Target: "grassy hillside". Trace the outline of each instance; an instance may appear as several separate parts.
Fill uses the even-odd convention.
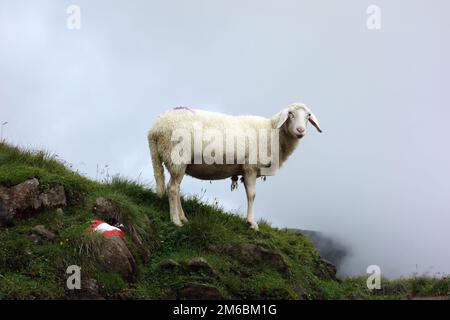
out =
[[[170,299],[195,297],[196,292],[207,286],[205,292],[228,299],[297,299],[404,298],[416,295],[447,295],[449,291],[449,279],[416,278],[399,281],[384,282],[385,290],[380,293],[369,292],[365,287],[365,278],[334,279],[329,267],[320,257],[310,241],[305,236],[274,228],[262,221],[259,232],[252,231],[242,218],[192,198],[182,200],[190,222],[180,229],[169,222],[167,198],[160,199],[148,188],[126,179],[114,178],[109,183],[98,183],[77,174],[48,153],[25,151],[0,143],[0,187],[9,188],[32,178],[38,179],[40,191],[44,193],[57,186],[64,186],[68,205],[61,207],[48,207],[28,211],[16,216],[10,225],[0,227],[0,299],[68,299],[85,297],[77,291],[66,290],[66,268],[70,265],[81,266],[82,278],[98,284],[98,295],[108,299]],[[111,215],[102,213],[102,218],[111,223],[123,223],[126,236],[126,244],[136,264],[132,276],[128,277],[118,272],[112,272],[114,262],[105,263],[104,252],[108,240],[86,230],[92,220],[100,216],[95,204],[99,197],[106,199],[113,208]],[[50,240],[33,238],[37,225],[43,226],[56,236]],[[199,262],[194,258],[204,258]]]

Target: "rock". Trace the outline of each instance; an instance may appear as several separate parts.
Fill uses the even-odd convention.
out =
[[[257,295],[256,299],[261,300],[291,300],[297,298],[294,294],[294,297],[291,292],[286,288],[274,287],[265,287],[263,286],[259,291]]]
[[[137,272],[137,268],[136,261],[123,240],[123,239],[118,236],[113,236],[106,238],[101,238],[104,240],[102,242],[103,246],[99,250],[98,258],[101,264],[105,271],[118,273],[128,280],[128,281],[133,282],[136,280]]]
[[[39,181],[35,178],[33,178],[10,188],[0,187],[0,198],[5,205],[10,209],[22,211],[30,208],[37,209],[40,207],[41,203],[39,199]]]
[[[13,219],[17,217],[20,218],[35,212],[43,206],[49,207],[60,206],[66,206],[66,201],[65,192],[62,186],[53,187],[48,193],[40,193],[39,188],[39,182],[35,177],[12,187],[4,187],[0,186],[0,202],[1,206],[0,215],[0,226],[6,226],[12,223]]]
[[[54,233],[45,228],[45,226],[41,225],[36,225],[36,226],[32,228],[33,233],[38,236],[42,239],[47,240],[54,240],[56,236],[55,235]]]
[[[315,273],[319,278],[327,280],[333,280],[337,281],[336,275],[337,271],[336,266],[335,266],[330,262],[324,259],[320,259],[316,267]]]
[[[377,290],[372,290],[372,292],[378,295],[390,295],[405,294],[407,291],[405,287],[401,284],[400,283],[398,284],[394,284],[382,285],[381,289]]]
[[[292,229],[286,229],[286,231],[305,236],[310,240],[316,248],[320,255],[320,256],[329,261],[339,269],[343,262],[346,257],[351,254],[351,248],[346,244],[339,239],[328,234],[321,232],[308,230]]]
[[[206,284],[194,283],[187,283],[180,289],[179,294],[179,298],[183,299],[202,300],[223,300],[224,298],[223,296],[217,288],[211,285]]]
[[[170,270],[176,269],[176,268],[180,266],[179,263],[172,259],[168,259],[161,261],[159,265],[161,269]]]
[[[37,244],[41,244],[42,242],[42,241],[41,237],[36,234],[34,234],[34,233],[29,236],[29,237],[32,242],[33,240],[33,243]]]
[[[99,292],[99,286],[97,280],[88,278],[90,279],[82,279],[81,282],[81,289],[77,290],[70,290],[70,295],[73,299],[82,300],[105,300],[105,299]]]
[[[160,298],[162,300],[177,300],[177,293],[175,289],[169,288],[164,292]]]
[[[142,217],[145,221],[137,228],[126,219],[126,213],[124,218],[123,209],[117,204],[102,197],[97,197],[93,209],[97,217],[106,222],[112,225],[116,226],[123,225],[123,230],[130,238],[139,251],[140,258],[144,260],[148,259],[149,251],[148,245],[145,244],[143,237],[143,233],[137,230],[145,230],[150,232],[150,221],[147,215],[145,215]]]
[[[34,178],[9,188],[4,187],[0,187],[0,201],[6,209],[6,214],[3,219],[2,225],[9,225],[17,214],[25,214],[31,211],[35,211],[41,206],[41,202],[39,198],[39,181]]]
[[[322,261],[324,264],[326,268],[326,270],[329,276],[334,280],[336,280],[336,276],[337,270],[336,266],[334,265],[330,262],[328,260],[322,259]]]
[[[119,219],[120,216],[119,211],[116,205],[106,199],[102,197],[97,197],[93,209],[96,215],[100,218],[109,222],[110,223],[114,224],[119,222],[123,222]]]
[[[230,244],[222,246],[209,246],[209,250],[222,252],[228,254],[232,256],[236,259],[244,263],[249,264],[259,262],[269,263],[275,266],[279,271],[288,272],[289,270],[287,265],[284,259],[280,254],[273,251],[267,249],[261,246],[253,244],[243,243],[245,244]]]
[[[66,206],[66,199],[64,187],[60,186],[59,186],[52,188],[48,193],[42,194],[40,196],[40,201],[41,199],[43,205],[47,207]]]
[[[81,280],[81,288],[83,296],[87,299],[92,300],[104,300],[104,299],[99,293],[99,286],[96,279],[92,279]]]
[[[354,293],[349,296],[349,300],[363,300],[358,294]]]
[[[4,205],[0,203],[0,206],[3,208],[0,208],[0,227],[4,226],[8,226],[12,223],[14,216],[14,211],[6,209]]]
[[[309,298],[308,295],[302,286],[298,284],[295,284],[294,287],[295,292],[298,294],[299,298],[299,300],[307,300]]]
[[[209,263],[202,257],[198,257],[189,261],[188,264],[190,271],[197,272],[203,272],[212,275],[216,275],[217,273]]]
[[[5,206],[0,201],[0,226],[4,224],[7,224],[8,218],[8,212]]]

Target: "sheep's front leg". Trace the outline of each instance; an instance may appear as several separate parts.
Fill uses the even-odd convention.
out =
[[[256,193],[256,179],[257,177],[256,172],[250,171],[252,172],[245,173],[244,176],[244,184],[246,192],[248,205],[247,208],[247,220],[250,225],[252,229],[258,230],[258,225],[254,218],[253,211],[253,205]]]

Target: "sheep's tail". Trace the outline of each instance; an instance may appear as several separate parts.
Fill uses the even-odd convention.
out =
[[[156,192],[159,197],[162,197],[165,193],[165,184],[164,169],[162,163],[161,157],[158,151],[158,146],[156,137],[150,133],[148,137],[149,146],[151,155],[153,168],[154,172],[154,176],[156,181]]]

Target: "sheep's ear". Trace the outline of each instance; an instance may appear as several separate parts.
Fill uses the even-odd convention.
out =
[[[289,109],[285,109],[281,111],[278,116],[278,122],[276,128],[276,129],[280,129],[284,123],[285,123],[288,118],[289,114]]]
[[[309,122],[319,131],[317,132],[322,132],[321,128],[320,128],[317,118],[314,116],[315,115],[311,113],[310,117],[309,118]]]

